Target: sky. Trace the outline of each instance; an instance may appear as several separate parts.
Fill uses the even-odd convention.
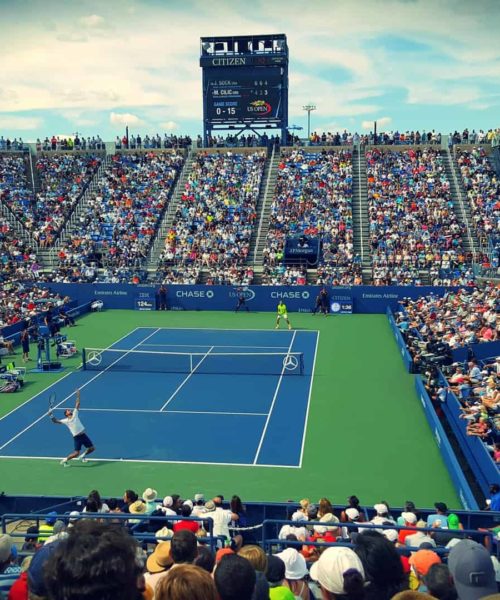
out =
[[[202,97],[199,55],[201,36],[286,33],[290,54],[289,77],[289,124],[307,130],[307,116],[302,106],[312,102],[317,108],[311,115],[311,129],[319,131],[369,131],[376,119],[380,130],[435,130],[444,133],[457,129],[488,129],[500,126],[500,1],[494,0],[179,0],[0,0],[0,134],[29,141],[51,135],[98,134],[107,141],[123,134],[127,124],[131,133],[170,133],[196,135],[202,132]]]

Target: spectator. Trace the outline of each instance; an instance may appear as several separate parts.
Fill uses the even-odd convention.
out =
[[[424,581],[424,577],[427,575],[428,571],[433,564],[441,563],[441,559],[437,553],[428,549],[419,549],[418,551],[412,554],[409,560],[412,570],[410,576],[410,581],[409,583],[410,589],[425,592],[427,591]]]
[[[15,549],[13,540],[9,534],[0,534],[0,594],[7,594],[13,584],[18,578],[21,572],[21,567],[15,563],[13,553]]]
[[[285,582],[297,599],[304,600],[310,600],[312,597],[312,593],[310,590],[306,579],[308,574],[305,558],[294,548],[287,548],[280,553],[275,554],[285,563]]]
[[[266,577],[269,584],[269,596],[270,600],[295,600],[295,596],[288,587],[284,585],[285,573],[285,564],[278,556],[272,555],[268,557],[268,563],[266,573]]]
[[[251,564],[244,558],[235,554],[231,554],[223,557],[217,566],[214,573],[214,580],[220,600],[251,600],[254,592],[256,580],[256,574]]]
[[[211,549],[207,546],[198,546],[198,553],[193,563],[195,565],[203,569],[211,574],[213,572],[215,564],[215,557]]]
[[[171,545],[169,541],[157,543],[154,552],[149,555],[146,562],[146,567],[147,571],[145,575],[145,581],[152,589],[155,594],[157,586],[162,579],[166,576],[174,562],[171,553]]]
[[[98,597],[102,600],[138,600],[145,585],[142,570],[137,561],[137,546],[124,528],[114,528],[102,523],[84,520],[75,525],[66,539],[58,543],[57,547],[46,563],[45,581],[49,597],[53,600],[94,600]]]
[[[186,530],[182,530],[175,533],[172,538],[171,543],[170,553],[174,563],[177,564],[193,563],[197,555],[197,537],[190,531]]]
[[[156,589],[155,596],[155,600],[217,600],[217,591],[213,580],[209,574],[204,570],[194,565],[179,565],[177,568],[173,569],[161,580]]]
[[[329,547],[321,555],[318,561],[314,563],[311,569],[311,578],[319,583],[323,600],[328,600],[333,599],[339,596],[348,600],[362,600],[365,598],[364,577],[364,568],[358,556],[350,548],[340,547]]]
[[[431,566],[424,578],[424,582],[430,594],[438,600],[457,600],[458,596],[451,576],[447,565],[436,563]]]
[[[190,531],[195,534],[197,533],[200,527],[200,522],[191,520],[183,520],[174,522],[173,528],[174,534],[182,530],[186,530]],[[181,516],[187,518],[192,516],[192,508],[186,501],[181,508]]]
[[[495,577],[495,572],[491,558],[485,547],[472,540],[462,540],[451,549],[448,559],[448,567],[460,600],[475,600],[491,594],[496,594],[498,590]]]
[[[398,553],[394,545],[382,535],[376,531],[366,531],[361,535],[357,535],[355,543],[355,551],[363,565],[366,579],[369,583],[366,589],[365,599],[370,600],[390,600],[394,594],[407,588],[408,580],[404,573],[402,564]]]

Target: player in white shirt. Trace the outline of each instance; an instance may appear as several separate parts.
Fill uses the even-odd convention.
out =
[[[80,391],[79,388],[76,392],[76,401],[75,410],[65,409],[65,419],[58,419],[51,414],[51,419],[53,423],[66,425],[72,434],[74,442],[74,451],[65,458],[61,460],[61,464],[65,466],[69,466],[69,461],[78,457],[83,462],[87,461],[86,456],[91,453],[94,452],[95,448],[92,442],[85,432],[85,428],[79,418],[80,400]],[[86,448],[80,456],[80,452],[83,445]]]

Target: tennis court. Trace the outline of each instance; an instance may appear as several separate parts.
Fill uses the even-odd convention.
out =
[[[71,437],[66,427],[56,427],[47,417],[47,398],[52,391],[56,394],[55,415],[62,419],[64,409],[74,407],[76,387],[81,389],[82,403],[81,418],[96,447],[95,461],[161,462],[301,468],[319,333],[314,330],[292,331],[138,327],[105,349],[88,348],[84,356],[85,368],[70,372],[42,393],[27,401],[0,420],[0,457],[59,459],[71,450]]]

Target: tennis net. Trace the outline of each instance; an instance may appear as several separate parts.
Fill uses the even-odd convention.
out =
[[[303,353],[299,352],[269,353],[238,353],[202,352],[191,353],[185,352],[156,352],[136,350],[102,349],[96,348],[83,348],[83,366],[84,370],[104,371],[174,373],[221,374],[282,375],[304,375]]]

